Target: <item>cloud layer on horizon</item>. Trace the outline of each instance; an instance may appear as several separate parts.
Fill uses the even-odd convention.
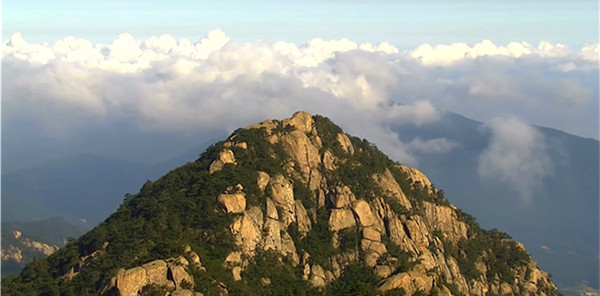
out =
[[[490,119],[509,116],[531,124],[553,127],[588,137],[598,138],[598,43],[573,51],[563,45],[540,42],[538,46],[514,42],[499,47],[486,40],[472,46],[463,43],[433,46],[425,44],[411,51],[401,51],[389,43],[359,44],[347,39],[331,40],[313,39],[302,45],[284,42],[268,43],[264,42],[236,43],[220,30],[214,30],[196,42],[163,35],[141,41],[126,33],[119,35],[110,45],[94,44],[84,39],[69,37],[51,44],[29,44],[18,32],[3,42],[2,93],[3,122],[25,122],[33,129],[40,129],[48,137],[69,138],[73,131],[118,124],[133,124],[143,132],[208,132],[218,130],[228,131],[269,118],[283,118],[300,109],[328,116],[348,132],[375,142],[379,148],[396,160],[415,165],[420,154],[443,153],[455,148],[457,144],[445,139],[417,139],[404,144],[388,126],[394,124],[421,126],[439,122],[443,109],[488,122],[495,135],[493,146],[482,155],[483,176],[502,174],[502,163],[494,161],[504,139],[500,123]],[[525,133],[523,137],[538,141],[535,133]],[[506,180],[518,185],[519,180]]]

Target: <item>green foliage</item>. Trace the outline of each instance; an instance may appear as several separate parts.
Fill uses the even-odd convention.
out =
[[[408,252],[402,250],[400,246],[393,242],[386,236],[382,236],[382,242],[385,244],[388,251],[387,254],[383,255],[380,261],[388,257],[393,257],[398,259],[395,267],[396,269],[396,273],[408,271],[418,263],[418,261],[411,261],[412,255]]]
[[[340,163],[337,169],[332,172],[325,172],[329,186],[333,187],[342,184],[347,185],[357,197],[369,200],[374,197],[382,195],[381,189],[376,185],[372,177],[375,174],[380,174],[384,172],[387,167],[394,163],[374,145],[366,140],[361,140],[355,137],[349,137],[355,149],[354,154],[344,156],[345,161]]]
[[[233,140],[238,143],[241,142],[246,142],[248,147],[246,150],[238,147],[231,147],[235,154],[238,168],[243,167],[256,171],[256,170],[263,171],[271,175],[278,174],[284,175],[286,174],[283,168],[283,164],[289,157],[282,147],[280,143],[273,145],[266,141],[266,132],[264,127],[259,129],[239,129],[234,132],[235,136]]]
[[[452,295],[457,296],[465,296],[464,294],[459,291],[458,287],[454,284],[449,284],[445,282],[443,282],[442,285],[446,287],[450,291]]]
[[[340,238],[340,249],[343,251],[355,250],[359,247],[361,236],[359,232],[356,227],[350,227],[352,228],[347,228],[342,230],[339,232]]]
[[[164,287],[162,287],[154,285],[147,285],[142,288],[141,293],[142,296],[164,296],[168,290]]]
[[[322,141],[323,145],[320,152],[322,153],[326,150],[330,150],[336,157],[344,157],[345,153],[340,144],[337,140],[337,135],[344,132],[343,130],[332,122],[329,118],[318,115],[314,115],[313,118],[315,122],[315,126],[318,133]]]
[[[308,295],[313,290],[307,282],[303,280],[298,270],[292,264],[290,259],[285,257],[281,258],[281,255],[273,251],[258,251],[252,260],[252,264],[242,273],[243,285],[234,286],[229,294],[238,295]],[[263,284],[264,279],[270,280],[270,284]]]
[[[60,295],[60,291],[58,286],[58,282],[49,271],[49,267],[47,261],[43,259],[35,259],[29,264],[28,264],[20,275],[14,275],[2,279],[2,293],[5,295],[40,295],[49,296]]]
[[[526,267],[531,260],[530,256],[513,241],[508,234],[493,229],[489,231],[482,230],[475,236],[469,239],[463,239],[459,241],[457,246],[447,241],[443,240],[446,256],[450,256],[456,259],[462,274],[469,280],[479,278],[482,274],[476,267],[476,261],[481,260],[487,267],[487,278],[490,279],[498,276],[502,282],[512,282],[514,275],[514,270],[521,267]]]
[[[387,196],[384,196],[385,201],[386,201],[392,210],[398,215],[408,215],[412,212],[411,211],[407,209],[407,208],[400,204],[399,200],[395,198]]]
[[[317,221],[313,226],[311,231],[307,233],[306,237],[300,239],[296,246],[299,252],[305,251],[311,254],[310,261],[320,265],[325,268],[331,266],[329,258],[337,253],[337,251],[333,246],[332,242],[333,236],[328,224],[329,214],[328,210],[324,208],[319,208],[317,211]],[[290,234],[293,238],[292,234]]]
[[[474,217],[469,214],[468,214],[457,208],[456,210],[458,217],[458,219],[464,222],[468,225],[468,236],[472,236],[480,232],[481,229],[479,225],[476,221],[475,217]]]
[[[378,279],[371,268],[364,265],[362,261],[349,263],[339,278],[323,291],[316,290],[302,279],[302,266],[294,267],[290,259],[270,251],[265,252],[258,250],[248,266],[243,272],[241,281],[234,282],[230,270],[223,267],[224,258],[235,248],[233,237],[228,229],[235,215],[226,214],[216,206],[216,196],[242,184],[248,206],[264,207],[265,194],[256,186],[257,171],[263,171],[271,175],[279,174],[289,177],[283,168],[289,157],[280,144],[273,145],[266,141],[265,129],[239,129],[229,140],[234,143],[247,142],[247,150],[234,145],[229,148],[234,152],[237,164],[227,164],[219,171],[209,174],[208,169],[211,163],[224,148],[224,141],[211,146],[197,160],[172,171],[156,181],[147,181],[137,194],[126,196],[121,206],[105,221],[79,239],[70,241],[66,246],[46,259],[35,260],[19,275],[3,278],[2,289],[5,295],[95,295],[102,282],[114,276],[118,268],[129,268],[157,259],[163,259],[181,255],[186,244],[200,255],[205,271],[191,266],[189,272],[194,278],[194,290],[209,295],[220,295],[224,285],[232,295],[312,295],[322,293],[329,295],[377,295]],[[329,149],[340,161],[337,170],[322,172],[330,186],[348,185],[357,198],[368,199],[381,195],[397,215],[421,214],[424,201],[449,205],[442,192],[412,184],[412,180],[373,144],[354,137],[350,137],[356,152],[351,155],[345,152],[337,140],[337,134],[344,132],[325,117],[314,116],[316,128],[323,143],[323,149]],[[432,232],[444,242],[445,255],[456,259],[462,273],[470,280],[482,276],[474,265],[481,259],[488,268],[486,276],[490,278],[497,276],[503,281],[511,280],[515,268],[525,266],[530,260],[529,256],[512,241],[509,236],[496,230],[482,231],[472,217],[458,210],[459,219],[468,223],[469,238],[455,244],[445,241],[441,232]],[[361,236],[358,229],[354,227],[340,231],[340,249],[335,249],[332,244],[333,234],[329,229],[329,210],[323,207],[318,209],[315,223],[305,237],[301,237],[296,223],[289,224],[288,231],[300,255],[304,250],[310,254],[309,264],[318,264],[327,269],[331,269],[330,258],[340,252],[359,249]],[[385,196],[371,176],[385,172],[386,168],[390,170],[413,206],[412,212],[401,205],[398,200]],[[408,271],[417,264],[409,253],[383,235],[382,240],[389,252],[379,259],[398,258],[393,267],[396,273]],[[307,209],[316,208],[314,193],[301,180],[294,180],[294,195]],[[160,287],[144,287],[143,295],[165,294]],[[97,259],[88,261],[84,269],[79,271],[80,258],[93,255]],[[72,270],[79,273],[70,281],[58,279]],[[385,292],[384,295],[405,295],[403,288]],[[278,121],[276,130],[283,133],[291,131],[291,127],[284,128]],[[454,285],[443,284],[455,295],[461,295]],[[553,295],[551,288],[540,284],[539,289]]]
[[[373,269],[360,262],[355,261],[349,264],[342,273],[341,277],[332,283],[326,293],[328,295],[377,295],[376,285],[378,280],[377,277],[373,271]]]
[[[295,182],[293,188],[294,198],[298,199],[302,202],[303,206],[307,209],[314,208],[316,208],[316,203],[313,194],[308,187],[304,182]]]
[[[405,290],[402,288],[398,288],[390,290],[389,290],[383,293],[383,296],[405,296],[406,294]]]

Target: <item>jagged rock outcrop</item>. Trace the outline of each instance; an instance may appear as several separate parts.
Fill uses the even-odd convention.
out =
[[[199,295],[186,287],[194,287],[194,278],[189,274],[187,270],[190,265],[189,261],[182,256],[175,258],[171,258],[164,260],[155,260],[133,268],[127,269],[119,269],[115,275],[102,290],[101,294],[111,294],[111,290],[118,295],[127,296],[138,296],[146,286],[154,286],[159,287],[168,291],[168,295]],[[187,246],[185,250],[186,255],[192,258],[198,258],[200,257]],[[192,264],[198,267],[202,267],[201,262],[194,259]]]
[[[284,127],[290,125],[300,132],[308,133],[313,131],[313,127],[314,121],[313,117],[307,112],[300,111],[293,114],[291,118],[282,120]]]
[[[276,204],[276,208],[277,207],[281,209],[281,216],[282,222],[287,226],[291,223],[296,221],[296,207],[294,199],[293,184],[287,179],[281,175],[275,175],[270,181],[271,192],[273,200]]]
[[[421,186],[419,187],[427,188],[431,194],[434,193],[435,188],[434,188],[432,184],[425,174],[418,170],[417,169],[398,164],[397,167],[399,168],[408,175],[411,182],[413,186]]]
[[[441,206],[428,202],[424,202],[424,217],[432,229],[435,230],[441,231],[447,239],[455,243],[462,239],[466,239],[468,231],[466,223],[459,220],[455,209],[448,206]]]
[[[345,294],[353,292],[344,288],[359,284],[371,288],[374,294],[402,288],[405,295],[422,294],[452,295],[457,292],[467,295],[483,296],[489,293],[523,295],[554,295],[555,288],[547,274],[537,268],[523,247],[498,232],[482,230],[448,202],[421,171],[392,162],[368,142],[348,136],[325,118],[298,111],[291,118],[280,121],[270,120],[238,130],[225,141],[211,148],[196,162],[176,170],[154,184],[145,185],[139,196],[125,205],[81,243],[68,250],[79,255],[73,259],[79,263],[61,269],[60,283],[76,282],[83,272],[88,277],[101,260],[120,258],[130,267],[111,271],[92,285],[100,294],[137,295],[147,286],[162,288],[167,295],[188,295],[200,291],[210,294],[244,294],[245,289],[256,295],[264,288],[284,294],[313,293]],[[124,246],[137,247],[140,253],[124,259],[113,251]],[[186,242],[182,255],[157,257],[161,253],[171,254]],[[122,224],[133,227],[116,236],[111,233]],[[151,255],[161,259],[139,264],[140,259]],[[277,290],[283,282],[298,290]],[[161,235],[145,233],[158,228]],[[225,164],[232,164],[231,169],[223,170]],[[127,245],[131,239],[140,245]],[[160,210],[164,203],[169,209]],[[72,262],[63,258],[55,261]]]
[[[331,231],[336,231],[352,227],[356,225],[356,221],[355,221],[353,213],[350,209],[332,209],[331,214],[329,220],[329,227]]]
[[[338,209],[344,208],[354,201],[356,200],[356,198],[348,186],[337,186],[332,189],[328,195],[329,201],[332,207]]]
[[[300,200],[295,200],[296,219],[298,227],[298,229],[303,235],[307,233],[311,230],[312,224],[311,220],[309,218],[308,213],[304,206]]]
[[[389,169],[386,169],[383,174],[374,174],[373,178],[378,186],[382,189],[384,194],[388,195],[392,198],[394,198],[399,201],[402,206],[409,210],[412,209],[412,205],[404,193],[397,181],[394,177]]]
[[[376,221],[375,217],[372,212],[370,206],[366,201],[362,200],[359,200],[353,203],[352,209],[356,216],[357,216],[361,226],[366,227],[370,227],[374,225]]]
[[[388,277],[384,282],[378,289],[383,292],[388,291],[394,289],[401,288],[405,291],[407,295],[412,295],[416,292],[419,291],[427,295],[430,293],[433,287],[434,281],[433,277],[427,275],[423,273],[417,272],[404,272]]]
[[[209,168],[209,171],[211,174],[222,169],[225,164],[234,164],[236,163],[234,154],[232,150],[228,149],[223,149],[223,151],[219,153],[218,158],[214,160],[211,164]]]
[[[350,140],[346,134],[340,133],[338,134],[337,135],[337,140],[341,146],[341,147],[345,152],[350,154],[354,154],[354,148],[351,141]]]
[[[220,194],[217,200],[220,206],[228,213],[241,213],[245,210],[246,206],[246,200],[244,194],[240,193],[233,194]]]

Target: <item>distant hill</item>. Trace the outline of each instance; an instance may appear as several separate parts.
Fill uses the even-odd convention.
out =
[[[1,240],[2,250],[2,276],[9,274],[20,272],[25,265],[35,258],[44,258],[65,245],[68,238],[77,239],[84,231],[61,218],[54,217],[49,219],[33,222],[2,222]]]
[[[540,270],[522,245],[501,231],[480,229],[474,218],[451,204],[422,172],[391,160],[368,141],[347,135],[327,118],[297,111],[290,119],[270,120],[237,130],[225,140],[212,145],[196,160],[171,171],[154,182],[147,181],[137,194],[127,196],[117,210],[98,226],[46,258],[32,261],[21,274],[5,277],[2,282],[3,295],[318,295],[486,295],[559,295],[548,274]]]
[[[393,127],[403,142],[409,142],[417,138],[424,141],[439,138],[444,138],[457,144],[447,153],[421,155],[418,168],[426,173],[436,185],[444,189],[450,201],[475,216],[484,227],[495,227],[510,234],[518,240],[523,242],[541,266],[552,273],[556,282],[562,287],[577,286],[584,282],[598,290],[599,240],[598,218],[599,200],[599,144],[597,140],[583,138],[546,128],[538,128],[547,143],[547,153],[553,166],[550,174],[544,178],[540,187],[534,191],[530,204],[525,203],[514,189],[499,181],[482,180],[478,173],[478,157],[490,145],[491,135],[481,122],[474,121],[453,113],[446,112],[439,122],[420,127],[398,125]]]
[[[200,145],[189,149],[184,153],[171,156],[158,163],[152,164],[145,164],[90,154],[79,154],[64,158],[45,162],[31,167],[7,174],[2,174],[2,221],[34,221],[59,216],[88,229],[99,223],[121,203],[126,193],[135,193],[146,180],[154,180],[173,168],[195,159],[199,156],[199,152],[205,149],[209,145],[203,140]],[[86,223],[81,224],[80,219],[86,219]]]
[[[68,158],[49,162],[3,176],[2,194],[3,198],[2,217],[4,221],[9,220],[32,221],[38,219],[43,219],[57,214],[68,219],[74,223],[80,219],[84,219],[88,222],[81,226],[90,228],[100,222],[122,202],[125,193],[135,192],[146,180],[152,180],[167,172],[166,166],[172,163],[153,166],[92,155],[77,155]]]

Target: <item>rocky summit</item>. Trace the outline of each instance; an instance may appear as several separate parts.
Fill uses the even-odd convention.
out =
[[[154,182],[147,181],[136,195],[127,195],[120,207],[101,224],[45,259],[34,260],[21,274],[3,278],[2,293],[8,295],[398,295],[558,295],[547,273],[539,269],[521,244],[499,231],[481,229],[473,218],[451,204],[423,173],[391,160],[368,141],[347,135],[327,118],[298,111],[289,119],[269,120],[237,130],[225,140],[211,146],[196,160],[174,170]]]

